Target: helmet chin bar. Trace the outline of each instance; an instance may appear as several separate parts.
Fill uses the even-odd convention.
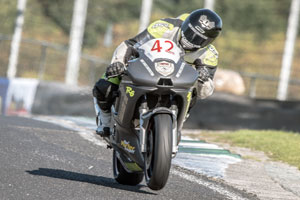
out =
[[[182,35],[182,36],[179,42],[181,45],[183,49],[193,51],[201,48],[201,46],[199,45],[195,45],[191,43],[187,40],[183,34]]]

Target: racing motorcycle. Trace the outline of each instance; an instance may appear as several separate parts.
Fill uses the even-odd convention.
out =
[[[104,137],[109,147],[113,148],[113,172],[115,180],[121,184],[132,185],[137,185],[145,178],[146,184],[153,190],[160,190],[166,185],[168,178],[171,165],[171,161],[176,155],[181,136],[181,130],[187,114],[193,91],[196,86],[198,74],[196,70],[190,65],[184,61],[182,51],[173,41],[165,39],[153,39],[135,48],[138,53],[138,56],[130,60],[124,73],[112,108],[112,114],[111,135],[108,137]]]

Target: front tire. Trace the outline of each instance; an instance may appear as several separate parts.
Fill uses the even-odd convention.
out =
[[[145,165],[144,169],[145,177],[146,182],[149,188],[153,190],[159,190],[163,188],[167,182],[171,165],[172,153],[172,120],[170,114],[159,114],[154,116],[149,129],[147,133],[147,151],[144,156],[145,156]]]
[[[126,171],[125,168],[124,168],[116,155],[116,150],[113,150],[113,171],[114,177],[117,182],[121,184],[128,185],[136,185],[140,183],[143,179],[144,177],[143,172],[133,172],[131,173]]]

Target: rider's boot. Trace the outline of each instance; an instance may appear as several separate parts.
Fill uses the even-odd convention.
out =
[[[97,124],[98,126],[96,130],[96,134],[100,135],[102,137],[108,137],[110,134],[111,115],[111,112],[103,112],[100,108],[100,111],[98,113],[97,120]]]

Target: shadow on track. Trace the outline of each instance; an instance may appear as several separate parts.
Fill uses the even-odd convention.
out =
[[[26,171],[28,173],[32,175],[43,176],[60,179],[82,182],[109,187],[123,190],[130,191],[147,194],[156,195],[155,193],[148,192],[140,190],[141,188],[146,186],[140,185],[134,186],[124,185],[118,184],[114,179],[100,176],[97,176],[68,171],[56,169],[40,168],[38,170]]]

